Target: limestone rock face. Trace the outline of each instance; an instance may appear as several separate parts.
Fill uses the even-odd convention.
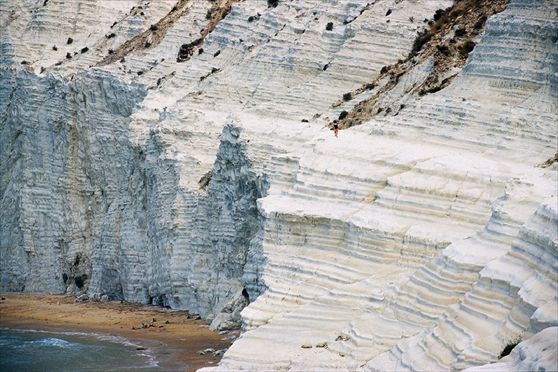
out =
[[[436,68],[435,57],[418,62],[404,74],[385,76],[386,67],[408,61],[417,34],[453,2],[445,0],[375,1],[279,0],[276,7],[265,1],[95,1],[0,1],[0,132],[0,290],[47,291],[168,306],[202,314],[216,331],[242,327],[244,332],[225,354],[217,370],[443,370],[472,368],[494,362],[509,342],[524,341],[496,366],[504,368],[558,368],[544,341],[557,325],[557,165],[551,161],[556,151],[558,112],[558,64],[556,1],[511,0],[502,12],[490,17],[478,36],[457,35],[457,26],[443,40],[475,46],[463,67],[450,67],[451,82],[441,90],[418,95],[417,88]],[[364,123],[333,135],[327,125],[384,89],[377,112],[358,112]],[[377,87],[362,89],[378,79]]]

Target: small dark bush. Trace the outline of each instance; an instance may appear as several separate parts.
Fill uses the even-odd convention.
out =
[[[481,29],[483,27],[487,20],[487,17],[485,16],[483,16],[475,23],[474,28],[477,30]]]
[[[437,46],[437,50],[442,54],[446,56],[450,55],[449,54],[449,49],[447,45],[443,44]]]
[[[272,7],[274,8],[278,6],[279,0],[267,0],[268,7]]]
[[[338,120],[342,120],[346,118],[348,116],[348,112],[344,110],[340,113]]]
[[[109,33],[111,34],[107,34],[106,37],[108,39],[114,38],[116,35],[115,33]]]
[[[117,25],[117,21],[116,21],[109,27],[112,28],[116,25]]]
[[[20,62],[22,63],[20,64],[25,65],[29,63],[25,60],[24,60]]]
[[[306,119],[302,119],[301,122],[307,123],[310,122]]]
[[[387,113],[385,114],[388,114],[393,110],[389,107],[388,107],[385,112]]]
[[[68,59],[71,59],[72,57],[71,53],[68,52],[66,55],[67,60]]]
[[[198,53],[198,55],[201,55],[204,51],[204,49],[203,48],[199,48]]]
[[[353,97],[352,98],[352,93],[350,92],[346,92],[348,93],[343,94],[343,100],[346,101],[350,101]]]
[[[326,71],[328,69],[329,65],[329,63],[325,64],[323,67],[323,71]]]
[[[210,20],[212,17],[212,11],[213,10],[209,9],[208,10],[205,17],[207,19],[205,20]]]
[[[73,40],[70,36],[67,40],[67,45],[74,43],[73,42]]]
[[[371,90],[375,88],[377,86],[373,83],[368,83],[363,87],[367,90]]]
[[[214,53],[214,57],[218,57],[216,56],[220,55],[221,51],[219,49],[218,51]]]
[[[65,273],[63,273],[62,278],[64,283],[67,283],[68,279],[68,275]]]
[[[56,45],[53,45],[52,50],[57,51],[58,49]]]
[[[87,47],[85,47],[81,49],[81,52],[82,54],[88,52],[89,50],[89,48]]]
[[[465,35],[466,35],[466,30],[461,28],[460,28],[456,30],[455,31],[455,36],[457,37],[461,37]]]
[[[156,31],[158,30],[158,26],[154,24],[153,23],[150,27],[151,32],[152,31]]]
[[[418,92],[419,96],[423,96],[427,94],[434,93],[440,91],[442,88],[440,86],[436,86],[429,89],[424,89]]]
[[[434,21],[438,21],[444,14],[446,12],[442,9],[438,9],[438,11],[437,9],[434,15]]]
[[[380,74],[384,74],[388,72],[389,71],[389,67],[387,66],[383,66],[380,71]]]
[[[255,19],[255,17],[253,16],[249,16],[248,18],[248,22],[253,22]]]
[[[328,22],[326,25],[326,30],[328,31],[332,31],[333,29],[333,24],[332,22]]]
[[[414,42],[413,47],[411,53],[413,55],[417,53],[421,50],[423,46],[429,42],[432,36],[430,32],[425,32],[423,33],[418,35]]]
[[[460,46],[460,52],[463,57],[467,57],[470,52],[474,50],[476,43],[471,40],[470,39],[466,41]]]
[[[500,359],[510,354],[513,349],[521,342],[521,338],[517,340],[508,342],[508,343],[504,348],[501,353],[500,352],[499,359]]]
[[[138,71],[137,74],[139,76],[143,75],[143,71]]]
[[[378,107],[377,114],[378,114],[382,112],[383,110],[384,109],[380,107],[379,109]]]
[[[114,53],[114,50],[113,49],[109,49],[108,52],[109,55]]]
[[[388,9],[385,15],[385,16],[389,16],[392,12],[392,10],[390,9]]]

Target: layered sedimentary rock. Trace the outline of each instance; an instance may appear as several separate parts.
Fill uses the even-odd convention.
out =
[[[409,58],[416,36],[451,1],[331,1],[279,1],[276,7],[265,1],[77,1],[68,7],[60,1],[2,2],[0,117],[0,222],[1,289],[82,293],[185,309],[202,314],[219,330],[234,327],[242,321],[245,332],[225,355],[218,369],[436,369],[461,369],[495,362],[507,344],[526,339],[556,324],[556,257],[557,253],[556,165],[537,167],[556,152],[557,93],[556,2],[511,1],[502,12],[491,17],[471,42],[477,43],[464,66],[450,68],[451,82],[440,91],[423,94],[416,91],[436,68],[434,59]],[[333,136],[326,125],[380,91],[385,89],[373,115],[358,113],[362,123]],[[386,68],[404,60],[411,65],[401,76],[384,78]],[[509,368],[540,359],[516,357],[504,359]],[[455,26],[441,39],[466,41]],[[374,81],[379,85],[347,99],[346,94]],[[536,353],[541,336],[519,353]],[[555,363],[545,356],[545,366]]]

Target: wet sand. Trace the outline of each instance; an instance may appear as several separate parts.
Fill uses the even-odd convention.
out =
[[[9,328],[22,328],[55,331],[71,331],[107,334],[124,337],[142,346],[153,350],[162,369],[173,370],[194,371],[198,368],[217,365],[221,357],[210,352],[200,356],[198,351],[210,348],[217,350],[226,349],[231,343],[230,338],[234,338],[235,333],[221,335],[208,329],[207,325],[201,320],[193,319],[187,312],[165,309],[158,307],[114,302],[76,302],[74,297],[59,295],[5,293],[0,296],[0,327]]]

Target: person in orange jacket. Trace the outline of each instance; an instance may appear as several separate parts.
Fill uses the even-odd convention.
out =
[[[335,137],[338,137],[339,128],[338,124],[334,124],[333,129]]]

